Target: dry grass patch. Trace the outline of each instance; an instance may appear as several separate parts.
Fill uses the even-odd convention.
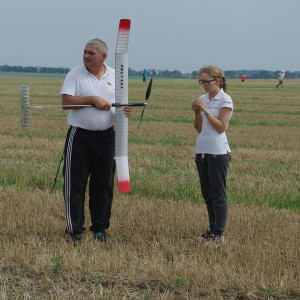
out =
[[[239,205],[231,205],[225,244],[220,248],[203,244],[199,237],[206,228],[207,221],[204,203],[187,203],[132,196],[117,195],[114,201],[112,224],[110,232],[117,242],[101,244],[93,240],[87,231],[80,249],[74,249],[71,243],[66,242],[67,238],[63,232],[65,224],[62,199],[60,193],[50,195],[44,191],[22,189],[22,193],[14,188],[1,188],[1,273],[2,297],[23,297],[44,298],[51,295],[61,299],[117,299],[161,299],[189,299],[218,297],[237,298],[268,297],[295,297],[300,295],[299,284],[299,261],[300,257],[298,237],[300,216],[295,212],[265,208],[258,208]],[[86,224],[90,224],[89,214],[86,212]]]

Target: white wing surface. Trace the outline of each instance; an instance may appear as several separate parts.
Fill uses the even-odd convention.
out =
[[[128,45],[131,20],[127,19],[120,20],[115,56],[115,102],[118,103],[124,104],[128,103]],[[128,119],[123,111],[123,107],[115,107],[116,114],[115,139],[115,157],[117,170],[119,190],[122,193],[126,193],[130,192],[129,166],[128,165]]]

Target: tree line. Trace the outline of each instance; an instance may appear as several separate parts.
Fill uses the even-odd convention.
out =
[[[247,79],[273,79],[278,77],[278,75],[282,70],[273,71],[263,70],[232,70],[228,71],[224,71],[224,75],[229,79],[240,79],[243,74],[245,75]],[[136,71],[129,68],[128,73],[129,71],[129,76],[141,76],[145,70],[149,77],[160,77],[183,78],[189,78],[193,79],[197,78],[197,70],[190,73],[181,73],[180,71],[176,70],[171,71],[167,70],[162,70],[146,69],[142,71]],[[300,79],[300,71],[293,72],[285,71],[285,78],[290,79]]]
[[[190,73],[182,73],[177,70],[164,70],[146,69],[138,71],[128,68],[128,75],[142,77],[145,70],[148,77],[156,77],[179,78],[188,78],[193,79],[197,78],[197,70]],[[273,79],[277,77],[281,70],[274,71],[262,70],[229,70],[223,72],[227,79],[240,79],[243,73],[246,77],[246,79]],[[40,73],[55,73],[66,74],[71,69],[62,67],[37,67],[29,66],[25,67],[21,66],[16,66],[2,65],[0,68],[0,72],[17,72]],[[285,71],[285,78],[290,79],[300,79],[300,71],[291,72],[289,71]]]
[[[278,77],[278,74],[282,72],[282,70],[271,71],[265,70],[241,70],[237,71],[225,71],[224,74],[226,78],[233,79],[240,79],[243,73],[246,77],[246,79],[273,79]],[[285,77],[285,78],[290,79],[299,79],[300,77],[300,71],[291,72],[289,71],[284,71]]]
[[[51,67],[41,67],[25,66],[27,67],[19,66],[15,66],[4,65],[0,66],[0,71],[3,72],[20,72],[39,73],[66,73],[70,71],[70,69],[69,68],[57,67],[59,68]]]

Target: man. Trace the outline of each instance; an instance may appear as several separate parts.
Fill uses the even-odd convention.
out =
[[[115,71],[105,63],[107,56],[107,45],[99,39],[93,39],[86,43],[83,55],[83,65],[75,67],[67,74],[61,90],[62,105],[71,105],[71,107],[63,107],[70,110],[67,118],[70,126],[66,139],[64,157],[65,157],[63,173],[64,179],[64,198],[67,223],[66,232],[71,235],[74,246],[80,245],[84,230],[84,202],[87,183],[89,178],[89,207],[92,225],[90,229],[94,234],[94,238],[103,241],[109,236],[105,230],[110,227],[111,208],[113,196],[115,165],[114,157],[115,137],[114,129],[115,111],[111,106],[115,101]],[[128,118],[131,113],[131,107],[124,107],[124,112]],[[90,107],[72,107],[72,105],[93,105]]]
[[[283,87],[283,80],[285,77],[284,71],[281,72],[281,74],[280,72],[278,76],[279,82],[276,86],[277,87],[281,85],[282,89]]]
[[[242,74],[241,79],[241,83],[244,84],[245,82],[245,76],[246,75]]]
[[[147,82],[146,81],[147,74],[145,69],[144,68],[143,77],[143,82]]]

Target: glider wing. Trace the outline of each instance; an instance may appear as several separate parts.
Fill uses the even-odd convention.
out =
[[[128,103],[128,45],[131,20],[127,19],[120,20],[120,21],[115,54],[115,102],[118,103],[124,104]],[[115,131],[115,157],[117,170],[119,190],[122,193],[126,193],[130,192],[129,166],[128,165],[128,119],[123,111],[123,107],[115,107],[116,116]]]

